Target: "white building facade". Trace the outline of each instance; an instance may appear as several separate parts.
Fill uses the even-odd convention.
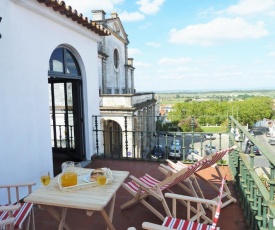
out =
[[[140,158],[147,155],[151,144],[156,127],[156,99],[154,93],[137,93],[134,86],[134,59],[128,56],[128,48],[129,42],[128,37],[117,13],[112,13],[110,18],[105,18],[105,12],[101,10],[92,11],[94,21],[108,29],[112,35],[101,37],[101,41],[98,44],[99,49],[98,62],[99,73],[100,115],[95,117],[97,125],[96,130],[101,130],[94,135],[100,140],[96,143],[97,149],[97,154],[103,154],[107,157],[131,157]]]
[[[62,2],[49,2],[45,0],[0,0],[0,15],[1,19],[0,28],[0,76],[1,82],[0,86],[1,130],[0,169],[2,177],[0,182],[4,184],[35,181],[39,187],[39,172],[44,169],[50,170],[53,175],[53,155],[66,146],[73,150],[68,153],[79,159],[90,159],[95,152],[95,147],[92,136],[92,115],[99,114],[98,50],[97,45],[102,36],[109,36],[108,30],[90,21],[67,6]],[[74,140],[76,133],[79,138]]]

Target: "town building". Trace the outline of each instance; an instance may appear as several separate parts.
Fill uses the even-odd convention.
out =
[[[157,111],[155,94],[151,92],[149,93],[137,93],[134,84],[134,59],[128,56],[128,45],[129,43],[128,36],[117,13],[112,13],[110,18],[106,18],[106,13],[102,10],[96,10],[92,12],[93,16],[93,21],[102,26],[107,28],[111,36],[102,36],[100,42],[98,42],[98,65],[99,71],[100,116],[93,117],[97,125],[96,130],[100,130],[95,133],[94,137],[98,136],[97,149],[97,154],[103,154],[107,157],[137,157],[148,154],[148,150],[151,140],[156,129],[156,111]],[[143,135],[142,142],[139,134],[143,131],[147,131]]]
[[[17,183],[25,181],[35,181],[40,187],[39,172],[44,169],[49,170],[53,175],[53,158],[65,156],[81,161],[90,160],[97,154],[116,152],[124,156],[140,151],[141,145],[133,144],[133,135],[124,131],[145,130],[149,131],[143,138],[142,146],[148,146],[155,127],[154,117],[156,100],[153,93],[136,93],[134,86],[134,72],[133,59],[129,58],[127,49],[129,42],[118,15],[114,14],[108,19],[104,19],[104,11],[98,11],[98,16],[102,16],[91,21],[62,1],[34,0],[1,0],[0,5],[0,51],[1,86],[0,94],[1,122],[1,157],[0,166],[2,175],[7,175],[1,179],[2,184]],[[95,132],[96,117],[99,122],[98,129],[106,132]],[[123,131],[124,135],[116,135],[115,130]],[[137,143],[140,139],[140,135],[134,138]],[[116,149],[112,143],[118,143]]]
[[[0,153],[1,157],[0,166],[2,175],[7,175],[0,180],[2,184],[17,183],[25,181],[35,181],[39,187],[39,172],[44,169],[50,170],[53,174],[53,157],[65,154],[80,160],[91,159],[94,153],[92,116],[100,113],[99,106],[100,99],[98,92],[99,85],[98,66],[98,44],[101,40],[101,36],[109,36],[110,32],[101,25],[89,20],[62,1],[26,0],[1,0],[0,5],[0,15],[1,19],[0,28],[0,61],[1,77],[0,92],[1,124]]]

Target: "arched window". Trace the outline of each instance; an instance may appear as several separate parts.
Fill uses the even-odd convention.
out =
[[[114,65],[117,70],[119,67],[119,54],[117,49],[114,49]]]
[[[76,59],[72,53],[68,50],[64,48],[58,48],[56,49],[55,49],[50,58],[49,63],[49,67],[48,72],[49,70],[49,76],[53,76],[63,77],[61,76],[68,78],[68,77],[77,78],[81,78],[81,74],[79,66]]]

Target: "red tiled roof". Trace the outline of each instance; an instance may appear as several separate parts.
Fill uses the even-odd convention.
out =
[[[68,5],[67,7],[64,1],[54,0],[36,0],[40,3],[44,3],[47,7],[51,7],[54,11],[58,11],[60,14],[64,15],[68,18],[70,18],[74,21],[92,31],[102,36],[107,36],[111,34],[110,31],[101,25],[98,24],[90,20],[86,17],[85,17],[81,14],[82,13],[78,14],[77,10],[72,9],[72,7]]]

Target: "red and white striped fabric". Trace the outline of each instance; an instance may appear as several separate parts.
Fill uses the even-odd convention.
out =
[[[201,224],[196,222],[186,221],[188,220],[183,220],[171,217],[166,217],[162,225],[163,226],[168,227],[172,229],[181,230],[211,230],[211,225]]]
[[[146,184],[147,186],[151,188],[161,182],[159,181],[147,174],[145,174],[145,175],[139,178],[139,180]],[[127,186],[133,191],[136,193],[138,191],[139,187],[139,185],[137,185],[134,181],[130,181],[130,182],[124,184]],[[169,185],[169,184],[165,185],[160,189],[162,190],[166,189]],[[142,193],[144,192],[142,189]]]
[[[219,161],[228,153],[233,150],[233,148],[229,148],[229,149],[219,151],[214,154],[210,160],[209,165],[206,165],[200,168],[199,170],[202,170],[216,164]]]
[[[188,166],[186,172],[178,177],[172,181],[172,182],[169,186],[169,187],[173,187],[172,186],[177,184],[183,181],[184,181],[192,176],[195,172],[199,170],[201,166],[208,162],[210,160],[205,159],[201,161],[199,161],[196,163],[192,165]]]
[[[13,211],[13,217],[15,218],[15,222],[14,227],[16,229],[21,229],[22,227],[22,225],[25,219],[30,212],[33,206],[33,204],[31,203],[20,203],[21,206],[19,210],[17,210]],[[2,212],[0,212],[0,220],[4,220],[8,218],[9,216],[8,212],[6,211]],[[8,206],[10,205],[5,205]]]
[[[213,222],[211,228],[211,230],[215,230],[217,226],[218,218],[219,220],[220,211],[222,203],[222,198],[223,188],[225,183],[226,177],[226,175],[225,175],[221,183],[220,189],[219,191],[218,204],[215,214]]]
[[[188,167],[187,166],[187,171],[183,174],[179,174],[179,176],[173,179],[160,187],[161,190],[163,191],[163,190],[171,187],[174,185],[187,179],[199,168],[200,168],[203,163],[208,160],[204,160],[199,162]],[[146,184],[149,188],[151,188],[160,183],[162,183],[160,181],[154,178],[147,174],[139,178],[139,180]],[[137,193],[140,187],[138,184],[133,181],[130,181],[130,182],[123,184],[126,186],[131,189],[134,193]],[[141,192],[144,193],[143,189]],[[165,179],[168,180],[170,179]]]
[[[219,193],[218,205],[216,210],[215,217],[214,217],[212,225],[208,225],[190,221],[179,219],[171,217],[167,217],[165,218],[163,223],[162,226],[168,227],[172,229],[181,230],[215,230],[217,227],[217,223],[219,218],[221,206],[222,202],[221,201],[223,191],[224,183],[225,185],[226,175],[222,180],[220,188]]]
[[[200,168],[197,170],[199,171],[214,165],[223,158],[226,154],[235,149],[236,148],[227,148],[229,149],[219,151],[215,153],[209,161],[202,164]],[[176,164],[172,165],[169,165],[173,168],[178,171],[186,167],[182,162],[178,161]]]

